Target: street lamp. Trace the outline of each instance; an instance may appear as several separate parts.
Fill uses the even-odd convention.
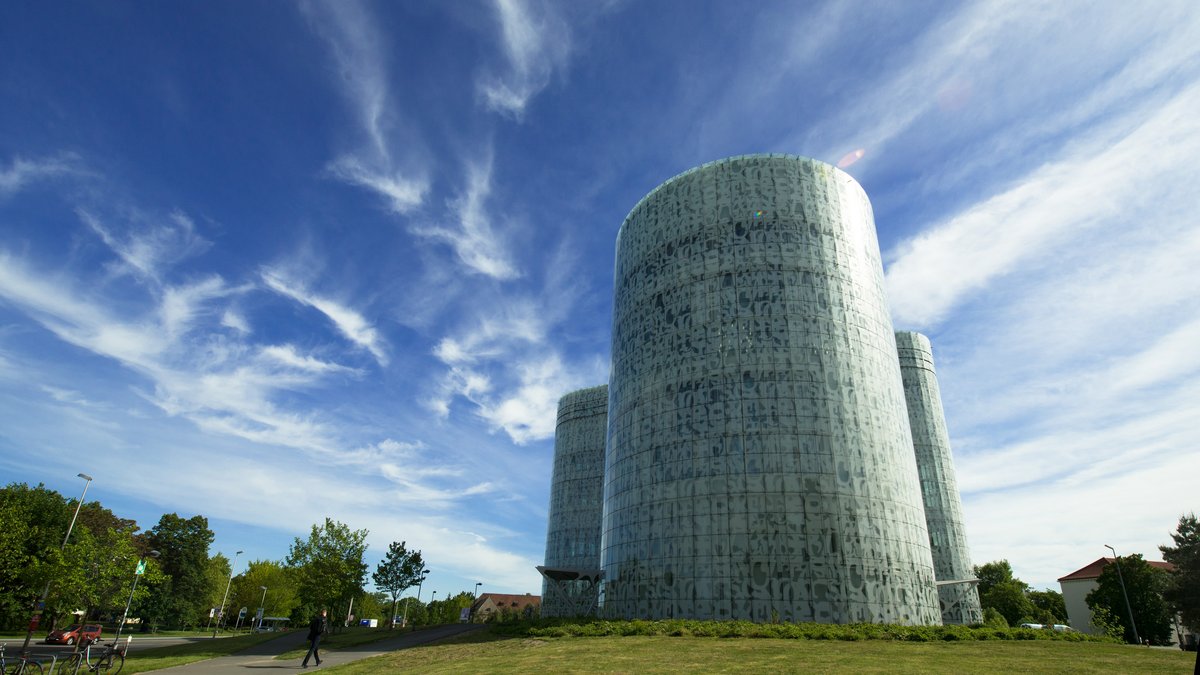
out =
[[[1113,552],[1115,562],[1118,574],[1118,578],[1121,586],[1122,592],[1131,624],[1131,628],[1135,639],[1134,643],[1141,645],[1137,631],[1130,602],[1127,593],[1126,587],[1123,581],[1123,577],[1119,562],[1119,557],[1112,546],[1108,545],[1103,545]]]
[[[475,605],[477,601],[478,595],[478,591],[481,585],[481,582],[476,582],[473,593],[473,599],[471,608],[469,614],[469,622],[473,621],[474,614],[475,610]]]
[[[135,576],[130,595],[127,602],[121,621],[118,625],[118,629],[113,642],[114,646],[119,641],[120,635],[126,622],[133,596],[140,577],[144,574],[145,568],[145,556],[141,556],[135,569]],[[158,550],[149,550],[148,555],[154,558],[158,558],[160,554]]]
[[[260,586],[260,588],[263,592],[262,597],[260,601],[259,613],[259,620],[257,628],[261,629],[264,616],[265,612],[265,598],[267,587],[265,586]]]
[[[31,619],[22,649],[22,654],[26,654],[34,631],[40,618],[39,612],[44,608],[50,588],[50,581],[48,580],[41,596],[34,608],[34,617]],[[84,500],[89,486],[94,478],[81,472],[76,475],[85,479],[85,486],[59,551],[65,549]]]
[[[417,601],[419,602],[423,582],[426,578],[429,571],[430,570],[426,569],[421,572],[422,575],[419,579]],[[406,626],[407,618],[408,598],[406,598],[403,617],[402,618],[402,626]],[[394,623],[394,615],[393,617],[393,625]]]
[[[224,608],[236,567],[236,562],[238,557],[243,551],[239,550],[235,552],[235,557],[231,565],[231,570],[223,598],[219,609],[219,613],[217,623],[214,629],[213,638],[216,638],[218,632],[223,622],[223,614]]]

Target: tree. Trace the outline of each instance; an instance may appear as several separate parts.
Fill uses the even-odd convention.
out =
[[[407,551],[405,541],[392,543],[386,556],[380,563],[371,578],[377,588],[388,593],[392,600],[392,609],[388,619],[389,628],[393,627],[399,595],[405,590],[421,582],[428,571],[424,566],[420,551]]]
[[[1068,617],[1063,596],[1060,592],[1049,590],[1035,591],[1027,592],[1027,597],[1040,614],[1039,623],[1050,624],[1065,624]]]
[[[998,560],[974,567],[974,573],[980,581],[978,588],[982,608],[986,611],[989,608],[995,609],[1011,627],[1029,621],[1037,609],[1026,595],[1029,589],[1028,584],[1014,577],[1013,570],[1007,560]]]
[[[981,596],[981,603],[983,607],[996,609],[1005,619],[1011,627],[1029,621],[1036,609],[1025,594],[1026,585],[1018,580],[1000,581]]]
[[[77,524],[70,541],[64,550],[65,572],[56,578],[47,601],[47,607],[57,609],[56,615],[82,609],[86,617],[94,611],[115,611],[125,606],[131,581],[130,570],[134,569],[141,554],[133,534],[129,530],[120,531],[110,527],[96,535],[85,525]],[[139,586],[139,595],[148,595],[153,586],[165,579],[155,564],[154,574],[148,574]]]
[[[32,488],[25,484],[13,483],[0,490],[0,539],[0,624],[9,629],[23,628],[27,623],[34,604],[47,584],[65,571],[60,549],[72,514],[61,494],[40,485]]]
[[[207,614],[207,604],[211,591],[209,578],[207,573],[209,561],[208,551],[216,535],[208,527],[207,519],[199,515],[186,519],[173,513],[163,515],[155,526],[146,534],[148,547],[160,551],[159,563],[170,580],[167,588],[169,601],[152,609],[164,613],[152,617],[154,621],[176,626],[191,626],[202,613]]]
[[[1015,577],[1011,566],[1007,560],[999,560],[975,566],[973,570],[975,575],[980,581],[978,585],[978,591],[981,597],[994,586],[1000,583],[1013,581]]]
[[[367,530],[352,530],[345,524],[326,518],[323,525],[314,525],[307,540],[295,539],[285,563],[296,570],[299,596],[302,604],[292,613],[295,622],[308,621],[304,615],[323,608],[330,609],[331,616],[336,616],[335,607],[348,609],[350,600],[362,592],[368,565],[362,560],[366,550]]]
[[[295,570],[284,566],[281,562],[266,560],[256,560],[248,562],[246,571],[233,579],[228,606],[233,608],[248,607],[248,618],[242,624],[247,625],[256,613],[260,603],[264,610],[264,616],[288,616],[300,603],[297,591],[297,584]]]
[[[1164,591],[1164,598],[1172,609],[1182,615],[1183,624],[1190,627],[1200,627],[1200,523],[1193,512],[1180,517],[1176,532],[1171,535],[1175,545],[1159,547],[1165,561],[1173,565],[1174,569],[1169,575],[1168,585]]]
[[[1134,642],[1134,635],[1121,584],[1122,579],[1139,637],[1159,645],[1169,643],[1171,636],[1171,615],[1163,597],[1168,581],[1166,573],[1149,565],[1139,554],[1117,558],[1118,565],[1106,565],[1097,581],[1097,587],[1086,596],[1086,602],[1095,615],[1096,607],[1102,607],[1112,614],[1123,628],[1126,641]]]

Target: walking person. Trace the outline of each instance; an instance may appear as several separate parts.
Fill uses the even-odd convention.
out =
[[[309,659],[314,657],[316,666],[320,666],[321,662],[319,651],[319,644],[323,635],[327,630],[327,610],[323,609],[313,619],[310,623],[307,638],[310,642],[310,647],[302,663],[302,668],[307,668]]]

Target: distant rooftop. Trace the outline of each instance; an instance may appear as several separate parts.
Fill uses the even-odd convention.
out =
[[[1112,563],[1115,559],[1111,557],[1103,557],[1065,576],[1058,579],[1059,582],[1068,581],[1095,579],[1099,577],[1106,566]],[[1169,563],[1160,561],[1148,561],[1147,562],[1150,566],[1167,571],[1174,571],[1174,566]]]

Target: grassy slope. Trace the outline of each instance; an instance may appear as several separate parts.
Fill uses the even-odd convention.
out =
[[[407,672],[436,673],[484,672],[491,673],[639,673],[720,672],[989,673],[1037,672],[1042,673],[1191,673],[1195,655],[1174,650],[1149,649],[1112,644],[1024,641],[940,642],[919,643],[887,641],[833,641],[652,637],[556,638],[547,639],[505,638],[483,633],[440,644],[413,648],[331,669],[340,674]]]
[[[280,637],[281,633],[262,633],[211,640],[206,640],[184,645],[156,648],[131,652],[125,663],[122,674],[146,672],[186,664],[235,653],[262,642]]]

